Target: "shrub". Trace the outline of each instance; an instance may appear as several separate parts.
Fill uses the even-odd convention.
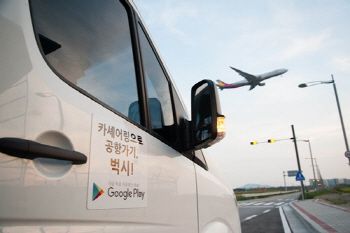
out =
[[[346,193],[350,193],[350,188],[341,188],[340,191]]]
[[[314,192],[309,192],[305,193],[305,199],[313,199],[314,197],[322,195],[335,193],[338,194],[341,192],[339,191],[338,191],[334,188],[332,189],[321,189]],[[298,200],[302,200],[302,194],[300,194]]]
[[[333,204],[338,205],[347,204],[347,200],[343,199],[324,199],[326,200],[333,203]]]

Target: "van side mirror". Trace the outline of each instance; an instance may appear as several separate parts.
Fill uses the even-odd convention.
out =
[[[203,80],[193,86],[191,93],[191,112],[192,116],[191,129],[192,139],[191,137],[192,144],[192,148],[198,150],[196,149],[206,148],[218,142],[225,137],[225,132],[224,121],[225,117],[221,113],[220,102],[217,90],[212,80]]]

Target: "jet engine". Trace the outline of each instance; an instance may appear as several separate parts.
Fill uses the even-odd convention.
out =
[[[257,85],[261,86],[265,86],[265,83],[260,83]]]

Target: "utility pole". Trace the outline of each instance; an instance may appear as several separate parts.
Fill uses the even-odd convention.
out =
[[[292,127],[293,139],[293,140],[295,147],[296,154],[298,167],[299,172],[301,172],[301,168],[300,164],[298,151],[297,144],[297,140],[295,135],[294,126],[295,125],[290,126]],[[299,182],[301,182],[302,194],[302,200],[305,200],[305,190],[304,185],[302,180]]]

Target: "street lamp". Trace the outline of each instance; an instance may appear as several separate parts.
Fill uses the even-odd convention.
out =
[[[310,155],[312,166],[314,178],[316,181],[316,178],[314,166],[311,147],[310,139],[306,139],[308,140],[297,140],[299,141],[308,142],[309,147]]]
[[[299,87],[302,88],[303,88],[320,84],[331,84],[332,82],[334,90],[337,103],[338,110],[340,118],[343,134],[346,147],[346,153],[345,151],[346,158],[347,156],[349,160],[349,166],[350,164],[350,157],[348,157],[349,154],[350,154],[349,149],[346,133],[344,125],[343,117],[342,116],[341,109],[337,92],[336,86],[333,75],[330,76],[332,76],[332,80],[326,81],[316,81],[305,83],[300,84]]]

